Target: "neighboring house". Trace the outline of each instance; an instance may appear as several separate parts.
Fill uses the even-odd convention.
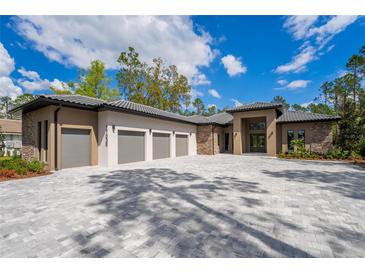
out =
[[[273,103],[252,103],[231,109],[226,112],[206,117],[196,115],[188,117],[147,106],[123,100],[108,102],[98,99],[76,95],[42,95],[34,100],[12,110],[12,112],[22,111],[23,129],[23,141],[22,154],[25,159],[35,158],[47,162],[51,170],[65,168],[90,165],[111,166],[124,163],[188,155],[205,154],[210,155],[224,152],[238,154],[253,152],[262,152],[272,156],[282,151],[291,150],[290,141],[295,138],[303,138],[308,149],[318,152],[327,152],[332,146],[332,124],[340,117],[300,112],[284,111],[281,104]]]
[[[22,146],[22,136],[21,134],[22,124],[21,120],[4,119],[0,119],[0,132],[3,134],[4,138],[4,142],[5,148],[1,151],[1,155],[7,156],[11,156],[20,155],[20,151]]]

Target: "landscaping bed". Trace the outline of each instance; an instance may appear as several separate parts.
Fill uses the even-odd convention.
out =
[[[26,178],[31,177],[40,176],[50,174],[45,164],[46,163],[41,162],[37,160],[27,161],[19,157],[5,157],[0,159],[0,181],[4,181],[14,179]]]

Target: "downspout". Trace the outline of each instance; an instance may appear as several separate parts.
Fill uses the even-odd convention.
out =
[[[55,157],[54,161],[55,167],[56,172],[58,169],[58,134],[58,113],[61,108],[61,104],[60,107],[57,108],[54,113],[55,133],[54,142],[56,143],[54,144],[55,150],[55,154],[54,152]]]
[[[214,152],[214,125],[212,125],[212,155],[216,154]]]

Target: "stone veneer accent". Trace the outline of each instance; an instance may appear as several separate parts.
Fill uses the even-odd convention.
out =
[[[26,160],[31,160],[35,158],[36,157],[35,152],[35,148],[36,146],[35,141],[36,139],[34,135],[35,134],[35,130],[34,128],[36,123],[34,121],[32,113],[27,113],[22,115],[22,158]]]
[[[218,145],[218,136],[216,135],[220,134],[222,139],[222,128],[218,126],[208,125],[199,125],[197,129],[197,154],[206,155],[211,155],[220,153],[220,148]],[[212,132],[212,131],[214,130],[214,136]],[[223,142],[223,139],[219,141]],[[214,142],[214,146],[213,145],[213,140]],[[213,152],[213,146],[214,150]]]
[[[321,153],[325,153],[332,149],[333,145],[333,143],[332,122],[322,122],[318,123],[311,123],[311,128],[310,126],[311,133],[311,137],[310,150],[314,152]]]
[[[197,154],[207,155],[211,155],[213,154],[212,145],[212,136],[213,138],[212,131],[212,125],[199,125],[197,128]]]

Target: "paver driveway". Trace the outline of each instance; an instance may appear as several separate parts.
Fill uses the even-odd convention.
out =
[[[246,156],[219,155],[185,157],[124,165],[113,169],[93,168],[84,168],[64,170],[50,176],[0,183],[0,257],[52,257],[56,256],[73,257],[276,257],[365,257],[365,169],[351,165],[325,162],[288,161],[262,156]]]

